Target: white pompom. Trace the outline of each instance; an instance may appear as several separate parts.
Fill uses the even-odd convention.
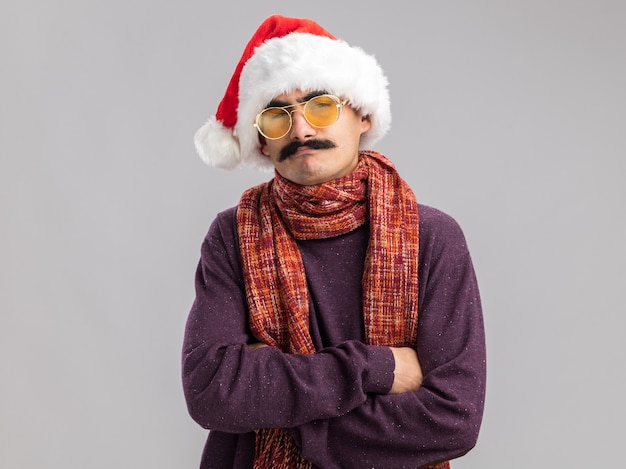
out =
[[[196,133],[194,137],[195,146],[199,156],[207,165],[223,169],[231,170],[240,165],[241,161],[240,147],[238,142],[231,130],[223,126],[222,123],[216,120],[215,116],[212,116]]]

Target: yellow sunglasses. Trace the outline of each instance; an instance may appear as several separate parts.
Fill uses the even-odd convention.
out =
[[[292,114],[298,107],[303,106],[302,110],[304,118],[311,126],[319,128],[327,127],[333,124],[339,119],[342,107],[346,104],[347,100],[342,101],[334,95],[324,94],[312,98],[304,102],[282,107],[269,107],[260,112],[256,117],[254,125],[260,134],[267,139],[274,140],[284,137],[291,129],[293,121]]]

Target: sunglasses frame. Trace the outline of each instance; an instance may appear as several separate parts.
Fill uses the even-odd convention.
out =
[[[258,113],[255,119],[254,126],[263,137],[269,140],[277,140],[286,136],[292,128],[293,124],[292,114],[297,110],[295,109],[289,111],[290,108],[296,108],[300,106],[303,106],[302,114],[307,123],[313,127],[318,128],[325,128],[332,125],[338,121],[343,107],[348,101],[347,99],[342,101],[337,96],[330,94],[322,94],[313,97],[303,102],[281,107],[274,106],[263,109],[262,111]],[[333,122],[327,125],[321,126],[316,125],[310,122],[306,115],[305,109],[310,102],[321,97],[329,97],[334,101],[337,107],[337,117]],[[289,118],[289,125],[284,134],[278,137],[268,137],[261,129],[259,123],[262,114],[271,109],[277,109],[285,112]]]

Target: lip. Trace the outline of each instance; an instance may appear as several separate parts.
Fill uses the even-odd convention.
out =
[[[294,153],[290,156],[302,156],[313,153],[319,151],[318,149],[311,148],[307,146],[302,146]]]

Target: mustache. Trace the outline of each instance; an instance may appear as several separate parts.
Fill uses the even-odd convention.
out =
[[[278,161],[281,162],[285,160],[294,154],[299,148],[303,147],[307,147],[313,149],[326,149],[335,148],[336,144],[329,140],[317,140],[313,139],[305,142],[293,141],[282,148],[280,152]]]

